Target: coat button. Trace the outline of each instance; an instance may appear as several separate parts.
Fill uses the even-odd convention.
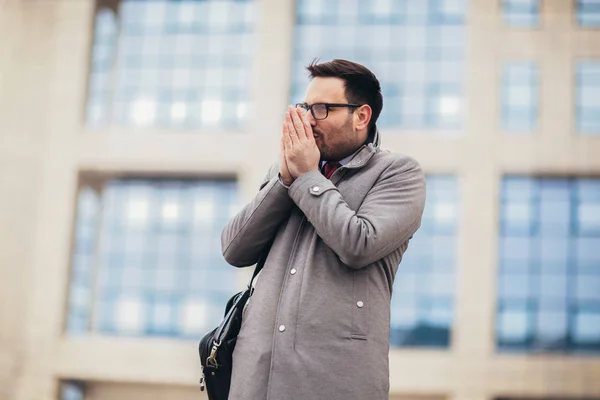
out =
[[[279,328],[278,328],[280,332],[284,332],[286,328],[285,327],[284,325],[280,325]]]
[[[291,269],[290,273],[293,275],[296,274],[297,270],[295,269]]]
[[[318,192],[320,191],[320,187],[318,186],[314,186],[311,188],[313,192]]]
[[[364,305],[363,301],[359,301],[356,303],[359,308],[362,308]]]

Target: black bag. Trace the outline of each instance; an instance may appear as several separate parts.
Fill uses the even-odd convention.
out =
[[[212,330],[201,339],[199,345],[199,355],[201,363],[202,373],[200,380],[200,389],[202,392],[206,388],[209,400],[227,400],[230,388],[232,371],[232,356],[241,326],[243,309],[254,290],[252,285],[255,278],[264,265],[268,251],[266,251],[256,265],[253,275],[247,288],[231,297],[227,303],[223,320],[218,327]]]

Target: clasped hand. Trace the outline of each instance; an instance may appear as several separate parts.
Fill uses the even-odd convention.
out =
[[[295,108],[289,106],[285,116],[285,120],[283,124],[282,131],[280,158],[280,174],[283,181],[286,185],[290,185],[298,177],[312,170],[318,170],[320,157],[320,152],[316,144],[311,125],[304,111],[299,108]]]

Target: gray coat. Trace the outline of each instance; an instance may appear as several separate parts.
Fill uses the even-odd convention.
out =
[[[411,158],[380,150],[377,133],[374,141],[362,147],[348,164],[338,169],[329,180],[316,170],[302,175],[287,189],[278,180],[278,166],[274,164],[256,197],[226,225],[222,234],[222,251],[227,262],[238,267],[253,266],[269,240],[275,238],[264,267],[258,278],[255,291],[247,307],[233,357],[233,370],[230,400],[385,400],[389,393],[389,346],[390,302],[395,274],[410,239],[420,225],[425,199],[425,181],[420,165]]]

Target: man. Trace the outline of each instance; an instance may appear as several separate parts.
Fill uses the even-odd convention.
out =
[[[425,199],[425,180],[421,169],[414,159],[380,150],[376,122],[382,108],[382,96],[378,79],[364,66],[345,60],[334,60],[326,63],[308,65],[311,81],[306,91],[305,102],[298,107],[289,107],[282,128],[280,161],[270,169],[259,193],[225,228],[222,235],[223,254],[228,263],[238,267],[252,266],[273,239],[272,245],[245,313],[233,357],[233,371],[229,400],[381,400],[389,398],[389,342],[390,302],[395,274],[409,240],[420,225]]]

